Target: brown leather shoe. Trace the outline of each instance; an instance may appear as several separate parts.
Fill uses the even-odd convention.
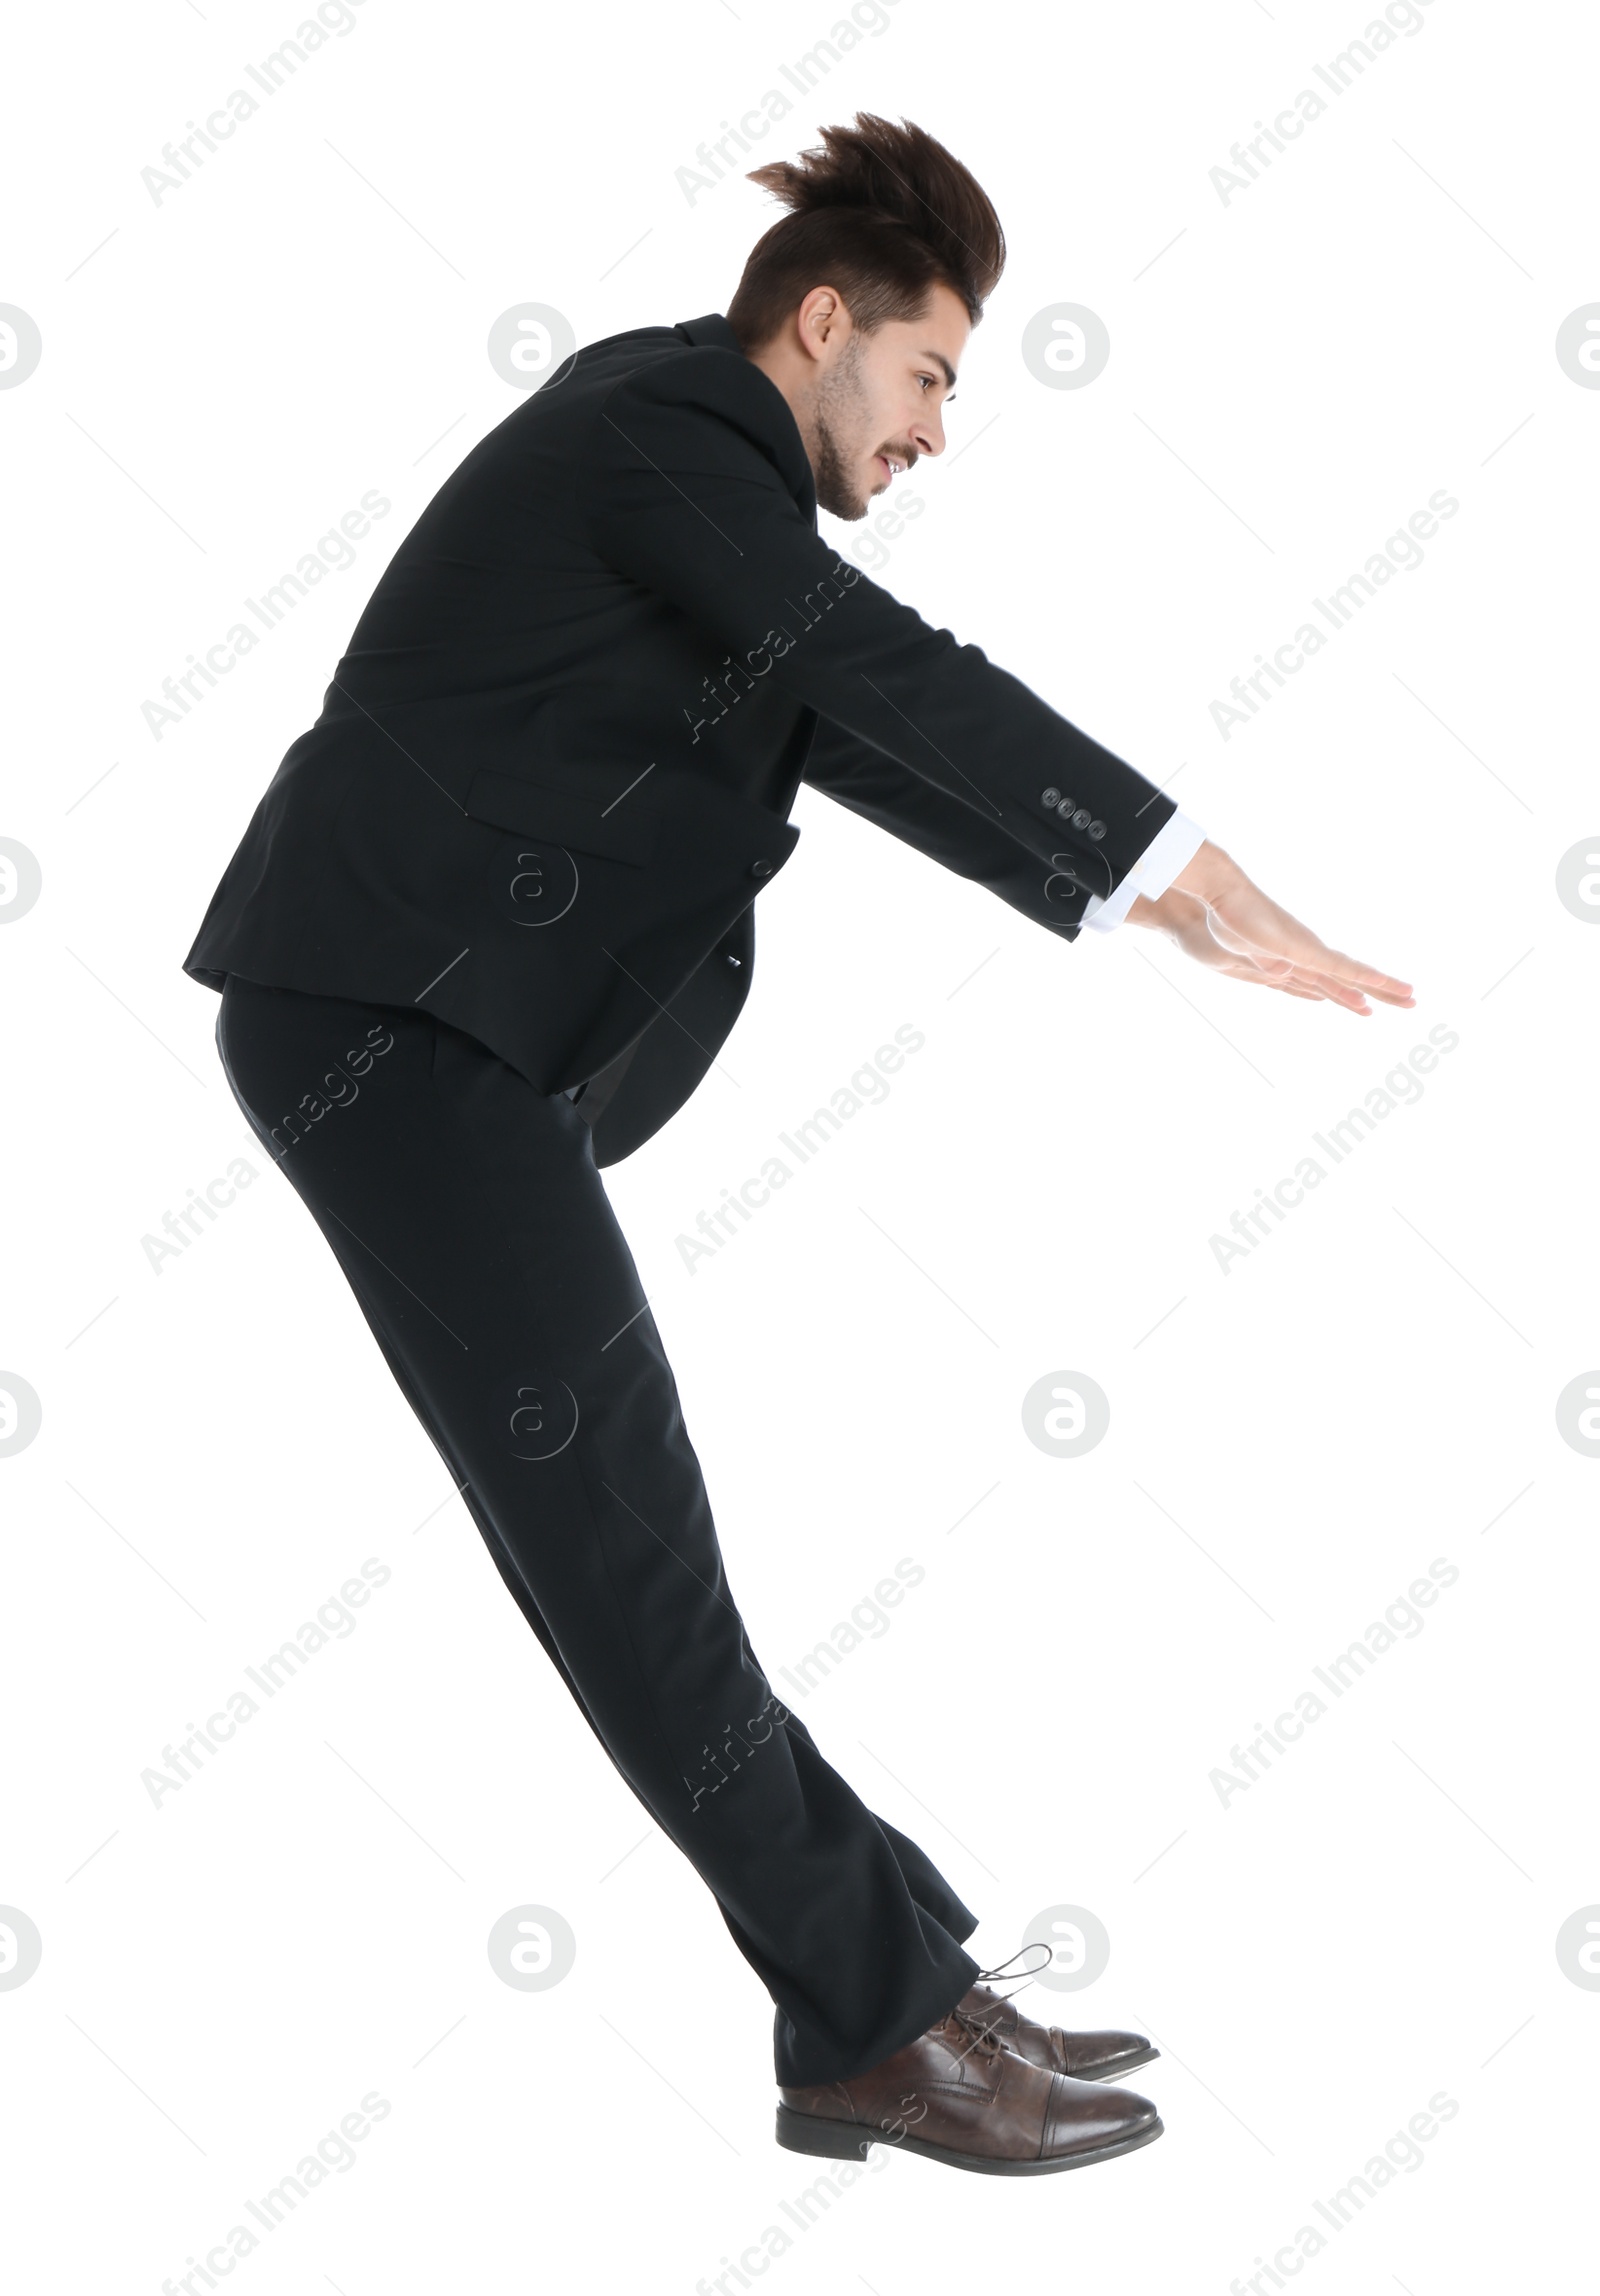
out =
[[[1034,2064],[1085,2081],[1119,2080],[1129,2070],[1155,2060],[1161,2053],[1144,2035],[1116,2030],[1070,2031],[1036,2022],[1023,2015],[1012,2000],[979,1983],[974,1985],[957,2005],[961,2012],[997,2037],[1005,2047]]]
[[[843,2082],[780,2089],[775,2137],[787,2149],[834,2159],[862,2158],[872,2143],[888,2144],[953,2167],[998,2175],[1031,2175],[1062,2171],[1118,2156],[1148,2143],[1164,2132],[1155,2105],[1131,2091],[1101,2087],[1037,2065],[1014,2053],[957,2008],[917,2039],[878,2065]]]

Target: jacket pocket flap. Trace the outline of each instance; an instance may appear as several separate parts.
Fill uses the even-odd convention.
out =
[[[654,843],[654,825],[641,791],[627,793],[609,804],[520,774],[513,775],[486,768],[476,772],[468,787],[463,807],[470,817],[564,846],[642,867],[648,862]]]

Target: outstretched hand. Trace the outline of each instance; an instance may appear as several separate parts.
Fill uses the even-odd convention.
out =
[[[1155,901],[1138,895],[1128,913],[1128,921],[1161,929],[1191,958],[1225,975],[1312,1001],[1331,1001],[1359,1015],[1371,1015],[1370,999],[1405,1008],[1416,1003],[1411,985],[1327,946],[1319,937],[1261,891],[1226,853],[1208,841],[1202,845],[1169,889]]]

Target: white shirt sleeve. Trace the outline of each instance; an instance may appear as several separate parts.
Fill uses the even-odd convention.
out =
[[[1124,920],[1136,894],[1155,899],[1167,890],[1207,838],[1203,828],[1180,811],[1175,811],[1108,898],[1089,894],[1082,923],[1100,932],[1109,932]]]

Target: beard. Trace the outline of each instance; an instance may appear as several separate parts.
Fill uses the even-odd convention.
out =
[[[865,518],[871,505],[871,495],[860,492],[860,481],[852,475],[853,454],[846,442],[863,437],[867,411],[860,373],[862,349],[860,336],[852,336],[837,366],[821,380],[814,409],[815,447],[815,489],[819,507],[842,520],[854,522]]]

